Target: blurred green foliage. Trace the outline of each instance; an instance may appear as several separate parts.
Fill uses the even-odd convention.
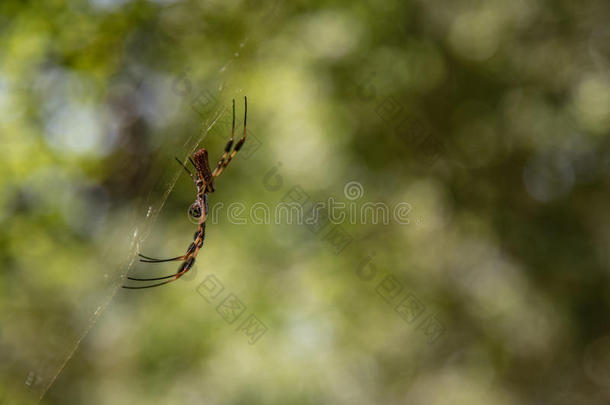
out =
[[[599,0],[571,1],[300,2],[113,0],[26,2],[0,1],[0,334],[0,404],[28,404],[70,404],[404,403],[415,404],[606,404],[610,399],[610,332],[607,321],[610,220],[608,209],[610,106],[610,3]],[[172,263],[149,265],[135,261],[135,252],[171,258],[186,249],[196,228],[186,215],[195,195],[192,182],[174,162],[205,146],[214,164],[230,134],[230,101],[235,97],[240,121],[243,95],[249,96],[247,145],[217,181],[209,202],[217,211],[194,269],[177,282],[160,288],[137,291],[119,289],[125,275],[167,275],[178,267]],[[384,203],[394,211],[388,224],[346,220],[324,226],[234,220],[256,204],[272,207],[283,201],[313,202],[331,199],[358,210],[366,203]],[[266,331],[255,336],[242,325],[253,314]],[[396,207],[403,203],[403,221],[396,221]]]

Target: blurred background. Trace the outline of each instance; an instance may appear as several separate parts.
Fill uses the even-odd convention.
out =
[[[603,1],[442,1],[340,2],[112,0],[26,2],[2,0],[0,12],[0,404],[94,404],[610,404],[609,244],[610,116],[610,3]],[[235,98],[238,132],[242,130],[243,96],[248,96],[248,141],[219,179],[211,198],[206,241],[192,271],[170,285],[142,290],[122,290],[126,275],[155,278],[176,272],[178,263],[148,264],[137,262],[136,253],[171,258],[186,251],[196,227],[187,214],[196,192],[191,180],[175,162],[205,146],[214,166],[230,134],[231,100]],[[321,210],[315,221],[277,220],[275,207],[287,202],[310,212],[319,201],[339,205],[342,216]]]

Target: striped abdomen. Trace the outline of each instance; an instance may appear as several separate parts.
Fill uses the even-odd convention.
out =
[[[193,154],[193,159],[199,176],[202,177],[206,184],[209,191],[214,191],[212,180],[212,173],[209,166],[208,155],[207,151],[204,147]]]

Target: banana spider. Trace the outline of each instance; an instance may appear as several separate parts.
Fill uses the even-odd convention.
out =
[[[195,175],[176,157],[176,160],[187,172],[195,183],[197,190],[197,195],[195,201],[189,209],[189,215],[198,220],[198,224],[194,239],[184,255],[168,259],[157,259],[139,254],[141,262],[152,263],[160,263],[174,261],[182,261],[177,273],[168,276],[152,278],[139,278],[127,277],[127,279],[135,281],[149,281],[168,280],[159,283],[143,286],[121,286],[127,289],[139,289],[150,288],[170,283],[178,279],[193,267],[198,252],[202,248],[205,237],[206,218],[208,211],[208,193],[215,192],[214,181],[224,170],[242,147],[246,139],[247,98],[244,97],[245,110],[244,115],[244,127],[242,137],[233,148],[235,127],[235,100],[233,100],[233,120],[231,137],[225,147],[224,152],[213,171],[210,170],[207,151],[204,147],[195,152],[189,159],[195,170]]]

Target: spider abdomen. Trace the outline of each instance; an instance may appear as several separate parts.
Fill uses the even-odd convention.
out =
[[[193,158],[198,173],[203,176],[203,178],[208,187],[211,187],[213,179],[211,170],[210,170],[207,150],[204,148],[197,150],[193,156]]]

